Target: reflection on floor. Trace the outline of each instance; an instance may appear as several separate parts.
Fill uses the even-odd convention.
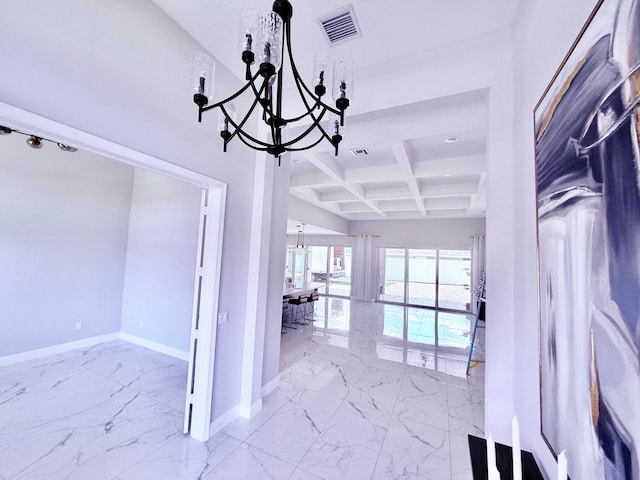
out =
[[[465,376],[470,337],[469,332],[471,319],[468,315],[323,297],[317,305],[315,323],[288,332],[282,339],[280,401],[273,405],[284,404],[259,426],[247,424],[244,439],[249,444],[297,466],[295,479],[471,479],[466,433],[484,434],[484,364],[472,368],[470,377]],[[482,355],[482,343],[480,339],[475,352]]]
[[[203,445],[181,435],[186,365],[182,362],[119,341],[90,349],[0,368],[0,480],[27,479],[159,479],[250,480],[471,479],[466,433],[482,434],[484,369],[482,363],[465,376],[469,319],[465,316],[321,297],[315,322],[282,335],[280,388],[265,398],[263,410],[250,421],[236,420]]]
[[[181,438],[186,384],[187,363],[120,341],[114,341],[93,347],[0,368],[0,480],[23,479],[112,479],[171,440]]]

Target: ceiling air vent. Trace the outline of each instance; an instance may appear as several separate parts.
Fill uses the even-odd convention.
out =
[[[366,155],[370,154],[366,148],[357,148],[359,149],[354,149],[350,150],[350,153],[355,157]]]
[[[352,6],[350,4],[327,13],[318,18],[323,30],[327,37],[330,44],[333,45],[349,40],[357,38],[361,36],[361,32]]]

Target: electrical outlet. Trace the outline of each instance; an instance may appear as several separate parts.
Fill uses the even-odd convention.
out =
[[[220,325],[228,322],[228,312],[226,311],[224,312],[220,312],[218,315],[218,322],[216,322]]]
[[[76,322],[75,324],[75,328],[76,330],[80,330],[82,327],[82,322]]]

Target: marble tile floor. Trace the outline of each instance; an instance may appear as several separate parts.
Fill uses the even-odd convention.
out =
[[[385,328],[385,306],[322,297],[315,322],[282,335],[280,386],[264,399],[263,410],[251,420],[237,419],[203,444],[181,435],[186,363],[119,341],[48,358],[0,368],[0,480],[27,479],[106,479],[113,480],[154,479],[251,480],[471,479],[466,433],[482,435],[484,422],[484,367],[481,363],[465,376],[467,350],[449,347],[442,328],[437,347],[407,341],[408,334]],[[416,317],[404,314],[404,330],[412,329],[406,318]],[[398,323],[397,310],[392,321]],[[419,328],[431,328],[429,322]]]

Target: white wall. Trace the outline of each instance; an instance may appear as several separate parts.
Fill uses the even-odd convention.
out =
[[[200,210],[201,188],[144,170],[137,169],[134,175],[129,224],[125,275],[122,302],[122,331],[185,352],[189,352],[193,294]]]
[[[374,239],[375,246],[396,247],[456,248],[472,248],[472,235],[485,235],[485,218],[475,219],[436,219],[414,220],[368,221],[351,221],[349,234],[362,234],[377,235],[380,237]]]
[[[515,138],[513,203],[515,212],[515,227],[512,232],[504,230],[501,234],[512,235],[517,254],[514,275],[514,296],[516,300],[513,341],[514,349],[514,404],[522,424],[523,434],[523,447],[533,451],[536,457],[548,473],[555,472],[555,462],[540,434],[539,377],[537,291],[535,174],[534,167],[533,109],[584,24],[596,2],[592,0],[569,0],[562,2],[541,0],[534,2],[523,2],[516,20],[514,60]]]
[[[290,157],[282,161],[282,166],[275,168],[273,179],[272,207],[273,211],[271,222],[268,285],[268,299],[266,307],[266,320],[261,387],[269,384],[279,377],[280,365],[280,344],[282,309],[283,275],[286,262],[286,253],[285,249],[286,239],[288,203],[290,199],[288,189],[290,170]]]
[[[448,219],[353,221],[349,221],[348,235],[305,235],[305,243],[312,245],[336,245],[355,246],[355,239],[352,235],[374,235],[374,246],[393,247],[457,248],[472,248],[472,235],[485,235],[485,218],[473,218],[471,219]],[[287,238],[288,244],[295,244],[297,237],[290,234]]]
[[[513,346],[514,318],[516,314],[516,300],[514,294],[514,265],[519,251],[514,244],[515,222],[514,203],[511,197],[514,193],[513,178],[514,160],[513,135],[513,52],[511,32],[505,32],[503,44],[492,51],[492,82],[489,94],[489,136],[487,144],[488,169],[487,174],[486,260],[487,290],[485,345],[485,431],[491,433],[498,442],[511,444],[511,420],[514,410],[514,385],[516,373],[513,364],[515,350]]]
[[[349,227],[349,221],[318,207],[293,196],[288,196],[288,204],[284,207],[287,209],[289,218],[298,222],[310,224],[332,231],[347,234]]]
[[[197,124],[196,109],[191,99],[190,75],[193,52],[202,48],[150,1],[113,0],[102,2],[28,0],[4,4],[0,22],[0,43],[12,46],[0,50],[0,64],[7,75],[0,75],[0,101],[169,162],[197,171],[228,184],[219,309],[229,311],[229,322],[218,329],[213,408],[213,418],[234,408],[239,403],[248,270],[248,258],[255,154],[236,143],[223,155],[217,128],[217,113],[206,115],[202,124]],[[216,97],[221,98],[239,87],[239,82],[219,64],[216,73]]]
[[[15,133],[0,139],[0,357],[119,331],[129,212],[133,174],[133,168],[81,151],[70,153],[59,150],[54,144],[46,143],[40,151],[28,148],[24,137]],[[79,331],[75,329],[77,321],[83,325]]]

